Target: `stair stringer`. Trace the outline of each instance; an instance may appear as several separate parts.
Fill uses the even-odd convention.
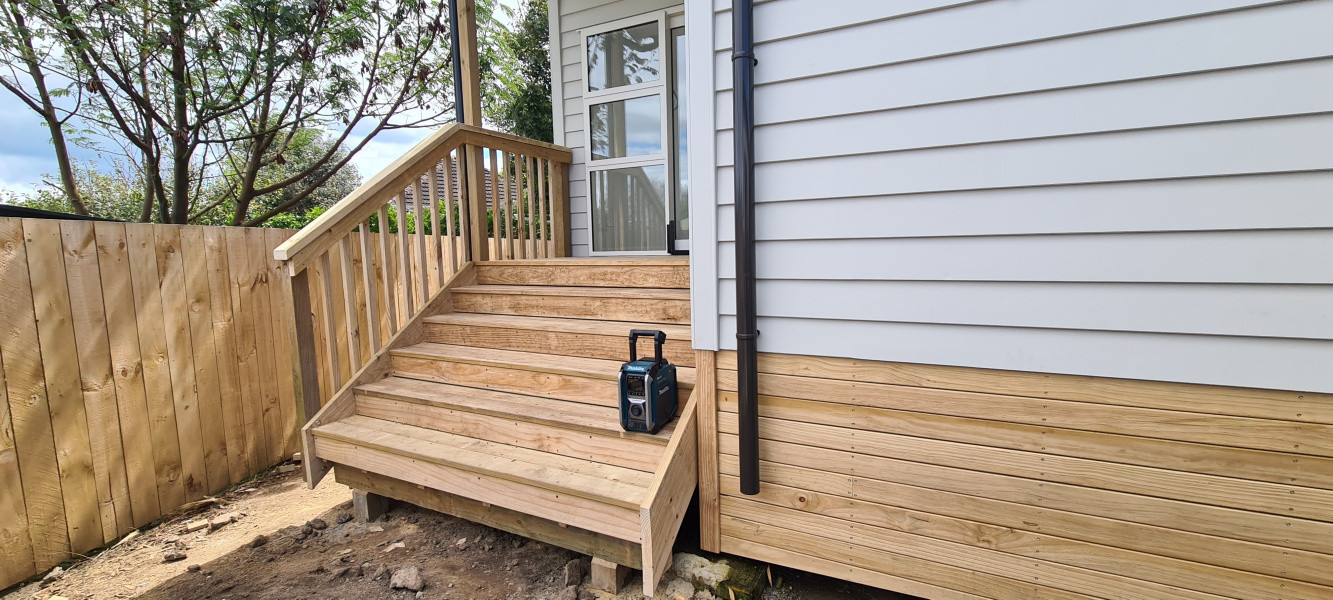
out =
[[[640,506],[640,516],[642,532],[643,593],[650,598],[655,595],[656,586],[671,563],[672,549],[698,482],[697,461],[697,392],[693,392],[687,401],[671,439],[656,470],[653,484],[649,488]]]
[[[472,262],[466,262],[429,301],[419,308],[404,327],[394,334],[386,345],[374,354],[370,360],[334,393],[332,397],[301,429],[303,459],[305,478],[308,488],[313,489],[328,472],[331,466],[316,454],[316,441],[311,429],[326,423],[336,422],[354,414],[356,409],[355,392],[356,387],[384,379],[391,371],[391,352],[396,349],[407,347],[421,342],[425,335],[425,317],[453,312],[452,289],[476,284],[476,272]]]

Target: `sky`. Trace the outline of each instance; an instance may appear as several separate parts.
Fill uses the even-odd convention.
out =
[[[58,171],[47,128],[33,111],[6,90],[0,89],[0,191],[10,190],[22,193],[28,193],[42,186],[43,176],[48,174],[54,177]],[[429,129],[385,131],[377,136],[351,160],[364,180],[382,170],[422,139],[431,133]],[[70,152],[76,159],[86,161],[109,162],[110,157],[100,157],[94,152],[71,146]],[[519,0],[500,0],[501,4],[515,9]],[[363,139],[364,133],[354,135],[349,141],[349,145],[354,145]],[[501,10],[500,19],[506,19],[505,13]]]

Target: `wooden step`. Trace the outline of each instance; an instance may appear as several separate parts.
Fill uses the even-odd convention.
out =
[[[454,288],[452,295],[453,309],[458,312],[517,315],[657,323],[689,324],[690,320],[690,305],[689,290],[668,289],[505,285],[478,285]]]
[[[495,260],[478,261],[475,265],[527,265],[550,266],[580,266],[584,265],[607,266],[683,266],[688,269],[689,256],[685,255],[669,256],[647,256],[626,255],[622,256],[564,257],[537,259]]]
[[[427,342],[391,351],[391,369],[395,376],[496,390],[610,407],[618,407],[618,374],[622,363],[618,361],[440,344]],[[677,367],[679,397],[687,397],[694,385],[695,373],[693,368]]]
[[[381,474],[624,539],[641,540],[640,506],[652,476],[600,463],[572,464],[571,459],[507,445],[466,439],[415,426],[378,419],[353,416],[312,429],[320,457],[338,464]]]
[[[545,264],[530,261],[483,262],[475,266],[478,284],[551,286],[579,286],[592,287],[689,289],[690,285],[690,275],[688,261],[674,260],[666,263],[641,261],[616,261],[611,263],[583,261],[557,261]]]
[[[650,473],[493,442],[362,416],[352,416],[320,428],[326,435],[339,436],[349,441],[372,442],[379,438],[364,437],[366,432],[374,431],[376,436],[394,436],[393,445],[425,455],[440,456],[436,461],[499,477],[628,507],[637,507],[652,481]]]
[[[490,390],[396,377],[389,378],[356,388],[355,414],[481,439],[646,471],[655,469],[675,424],[671,423],[655,435],[622,431],[619,425],[618,409]]]
[[[663,353],[667,360],[679,366],[695,367],[695,353],[691,346],[689,326],[615,321],[466,313],[450,313],[425,318],[424,341],[473,347],[528,351],[546,354],[615,360],[619,362],[628,361],[628,334],[631,329],[656,329],[668,334]],[[640,352],[651,353],[650,341],[640,341]]]

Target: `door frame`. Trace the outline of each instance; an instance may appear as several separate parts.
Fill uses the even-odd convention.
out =
[[[635,255],[660,256],[672,253],[672,241],[666,233],[675,216],[675,175],[678,169],[687,169],[685,165],[674,166],[672,158],[673,131],[671,101],[675,88],[672,81],[676,58],[671,51],[670,32],[675,28],[685,26],[684,9],[681,5],[672,9],[652,11],[580,29],[578,50],[583,108],[582,122],[585,138],[585,162],[589,226],[589,255],[594,256],[626,256]],[[644,167],[662,165],[666,172],[663,201],[666,209],[662,229],[666,244],[662,250],[624,251],[597,250],[593,182],[594,172],[629,167]],[[659,54],[659,77],[657,81],[640,83],[606,90],[591,90],[588,74],[588,40],[591,36],[656,21],[658,32]],[[660,134],[662,142],[661,151],[657,154],[594,160],[592,153],[592,105],[640,98],[654,95],[660,96]]]

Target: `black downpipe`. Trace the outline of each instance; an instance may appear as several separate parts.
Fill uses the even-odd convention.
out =
[[[458,10],[458,0],[449,0],[449,22],[451,42],[451,54],[456,122],[461,123],[465,122],[462,86],[462,74],[460,54],[460,40]]]
[[[757,367],[756,281],[755,274],[754,187],[754,87],[753,72],[757,62],[753,53],[753,31],[752,0],[733,0],[733,70],[735,233],[737,292],[738,409],[739,416],[740,488],[743,495],[759,494]]]

